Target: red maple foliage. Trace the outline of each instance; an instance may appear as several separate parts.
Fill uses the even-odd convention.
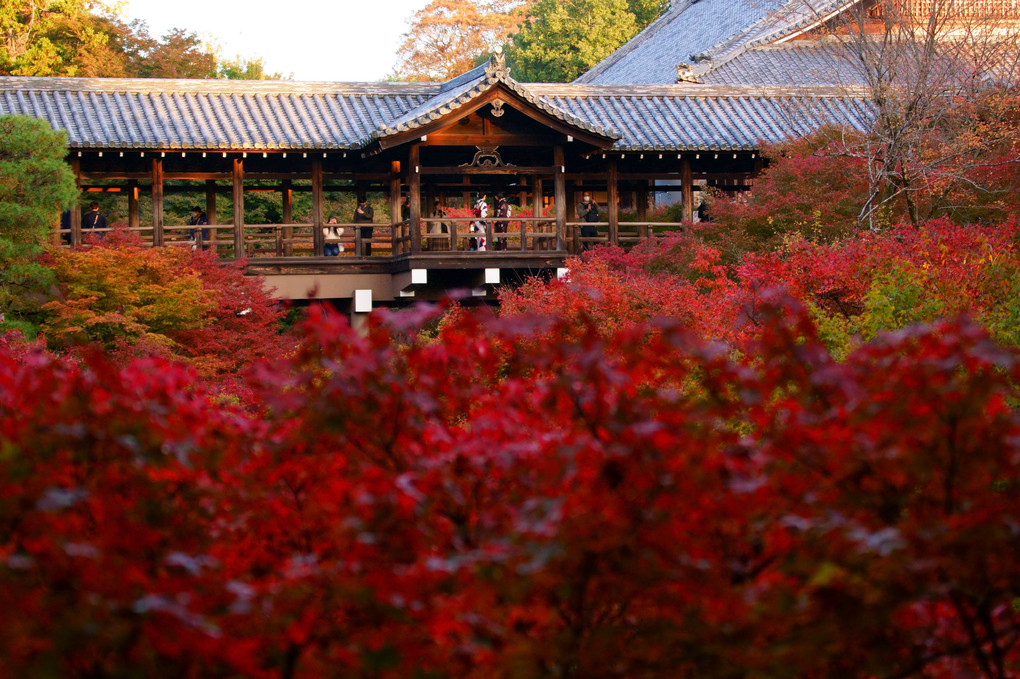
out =
[[[820,341],[810,315],[794,301],[761,292],[757,331],[741,356],[673,321],[641,320],[612,330],[579,320],[519,315],[504,320],[463,312],[446,321],[436,338],[407,341],[434,310],[383,317],[362,336],[329,311],[313,310],[295,355],[263,364],[250,381],[263,411],[214,407],[189,368],[157,357],[115,366],[95,352],[74,363],[36,349],[13,358],[0,350],[0,600],[17,614],[0,623],[4,676],[495,677],[1018,677],[1019,485],[1018,359],[971,322],[942,322],[880,336],[837,362]],[[553,339],[536,350],[536,335]]]
[[[42,329],[53,347],[86,347],[94,342],[125,357],[155,353],[182,358],[192,363],[203,377],[227,378],[238,373],[259,358],[285,354],[295,342],[280,331],[284,309],[267,292],[258,278],[244,275],[244,262],[224,263],[211,252],[182,247],[145,248],[138,235],[116,227],[103,238],[90,234],[87,249],[53,253],[50,264],[56,273],[62,292],[61,297],[45,305]]]

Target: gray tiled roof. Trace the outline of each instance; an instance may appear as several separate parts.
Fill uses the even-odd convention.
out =
[[[199,80],[27,78],[0,77],[0,114],[24,114],[47,119],[55,128],[67,130],[71,147],[108,148],[225,149],[341,149],[360,148],[375,130],[435,96],[441,87],[437,84],[403,83],[342,84],[262,83]]]
[[[701,81],[707,84],[728,85],[785,86],[864,86],[861,70],[844,43],[836,40],[806,41],[797,40],[777,45],[767,45],[748,49],[701,75]]]
[[[762,142],[776,142],[808,133],[824,125],[837,125],[860,129],[866,128],[872,109],[862,92],[833,88],[799,88],[717,87],[706,85],[683,85],[638,87],[531,85],[537,95],[566,110],[620,131],[623,135],[614,148],[621,151],[722,150],[751,150],[760,148]]]
[[[485,76],[443,93],[438,86],[417,84],[339,85],[288,83],[254,85],[241,81],[229,83],[201,81],[0,78],[0,114],[24,114],[47,119],[55,128],[67,130],[71,148],[206,149],[304,149],[317,150],[361,148],[381,135],[394,134],[442,114],[452,98],[467,96],[490,79]],[[707,84],[652,86],[610,86],[555,84],[520,84],[508,78],[505,83],[534,105],[580,127],[616,138],[615,149],[754,149],[761,140],[776,141],[828,123],[862,127],[869,109],[864,97],[847,90],[834,88],[713,86]]]
[[[692,62],[691,56],[705,52],[736,35],[741,34],[788,0],[678,0],[670,9],[629,42],[574,82],[590,84],[665,84],[676,82],[676,64]]]
[[[700,76],[753,47],[787,39],[832,18],[855,4],[860,0],[699,0],[681,0],[650,26],[608,58],[583,75],[574,82],[597,84],[664,84],[677,82],[677,64],[693,65],[695,75]]]

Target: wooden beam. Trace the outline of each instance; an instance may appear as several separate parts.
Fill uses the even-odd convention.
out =
[[[421,143],[426,146],[465,146],[488,145],[526,147],[547,147],[554,141],[550,136],[530,135],[494,134],[448,133],[434,133],[429,135],[426,141]]]
[[[314,255],[320,257],[324,255],[323,212],[323,176],[321,159],[313,159],[312,164],[312,207],[313,239]]]
[[[419,173],[423,175],[492,175],[553,174],[557,168],[547,167],[515,166],[481,167],[443,166],[445,167],[422,167]]]
[[[564,150],[560,144],[553,147],[554,165],[559,166],[554,174],[554,193],[556,228],[556,250],[565,250],[565,226],[567,219],[566,192],[564,172]]]
[[[681,182],[682,204],[682,219],[689,222],[693,220],[694,213],[693,200],[693,185],[691,163],[689,159],[683,158],[681,165]]]
[[[163,163],[162,159],[157,157],[152,159],[151,187],[152,199],[152,219],[153,227],[152,242],[154,246],[160,246],[164,245],[164,210],[163,177]]]
[[[409,224],[411,239],[411,252],[416,254],[421,252],[421,213],[420,196],[421,192],[420,157],[420,150],[418,144],[412,144],[409,149],[409,193],[410,215]]]
[[[230,172],[168,172],[164,174],[164,180],[191,180],[198,181],[221,180],[229,180],[231,176]]]
[[[244,178],[243,159],[234,157],[232,171],[233,193],[232,192],[233,210],[234,254],[235,260],[244,257]]]
[[[616,158],[609,158],[608,165],[607,204],[609,228],[609,242],[614,245],[618,245],[619,227],[619,208],[618,185],[618,167]]]

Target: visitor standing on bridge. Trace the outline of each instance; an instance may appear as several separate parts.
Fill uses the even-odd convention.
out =
[[[191,229],[189,232],[189,241],[194,242],[193,249],[200,246],[204,249],[209,239],[210,233],[209,229]],[[209,224],[207,216],[198,206],[192,207],[192,213],[190,218],[188,224],[192,226],[206,226]]]
[[[496,197],[497,201],[495,207],[494,216],[503,221],[496,221],[494,224],[494,232],[503,234],[507,233],[509,222],[507,221],[511,215],[511,206],[507,200],[503,192],[499,192]],[[494,249],[498,251],[503,251],[507,250],[507,239],[498,237],[494,237],[495,242]]]
[[[485,234],[485,221],[488,216],[488,205],[486,201],[487,195],[483,192],[479,192],[477,201],[474,205],[474,216],[480,220],[472,223],[471,230],[476,233],[480,232]],[[469,242],[469,250],[476,251],[486,251],[486,239],[483,235],[479,237],[471,238]]]
[[[447,222],[439,220],[444,220],[448,218],[447,211],[439,199],[435,199],[431,217],[433,221],[430,221],[428,228],[428,235],[449,235],[449,226]],[[433,241],[438,239],[426,239],[426,249],[434,249],[434,245]]]
[[[103,230],[107,229],[107,219],[99,210],[99,204],[96,202],[91,202],[89,211],[82,220],[82,228],[92,231]]]
[[[337,226],[339,220],[334,216],[330,216],[325,227],[323,227],[324,243],[324,256],[339,256],[339,253],[345,249],[341,243],[341,237],[344,232],[343,228]]]
[[[580,227],[580,234],[582,238],[586,239],[598,237],[598,228],[592,224],[599,221],[599,207],[592,199],[590,194],[585,192],[582,197],[582,201],[578,204],[577,211],[577,218],[585,224]],[[593,247],[593,243],[587,239],[582,242],[582,249],[587,250]]]
[[[354,214],[353,223],[357,224],[370,223],[374,223],[374,213],[373,209],[368,203],[367,197],[363,196],[359,198],[359,202]],[[359,234],[362,240],[364,256],[371,256],[372,244],[372,239],[374,235],[374,227],[370,226],[359,227]]]

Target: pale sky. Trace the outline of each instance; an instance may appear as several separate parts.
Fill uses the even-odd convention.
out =
[[[375,81],[385,78],[393,69],[401,36],[407,29],[406,19],[428,4],[428,0],[227,0],[126,0],[122,14],[127,19],[141,19],[147,22],[152,36],[159,37],[172,28],[182,28],[196,32],[204,39],[220,48],[222,57],[231,59],[238,55],[245,58],[262,57],[267,71],[293,75],[295,80],[352,82]]]

